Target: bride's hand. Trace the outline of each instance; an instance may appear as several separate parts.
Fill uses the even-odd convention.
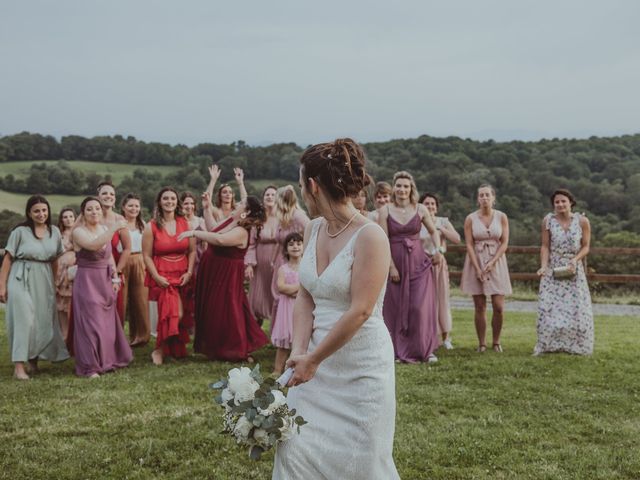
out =
[[[310,354],[304,354],[302,355],[291,355],[286,363],[286,367],[295,369],[294,373],[287,385],[290,387],[299,385],[307,382],[313,378],[318,367],[318,363],[313,358]]]

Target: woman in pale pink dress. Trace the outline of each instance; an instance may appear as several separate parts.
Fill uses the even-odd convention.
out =
[[[495,201],[495,190],[491,185],[483,184],[478,189],[477,200],[480,208],[466,217],[464,225],[465,240],[467,249],[461,280],[461,288],[463,292],[472,295],[475,308],[474,320],[479,344],[477,352],[486,352],[486,296],[490,296],[493,309],[492,321],[493,351],[502,352],[500,338],[503,322],[504,296],[512,293],[511,285],[506,256],[509,238],[509,227],[507,215],[493,208]]]
[[[71,236],[76,217],[73,208],[63,208],[59,214],[58,223],[58,227],[61,233],[64,253],[56,259],[57,266],[56,279],[56,302],[58,318],[62,335],[66,342],[69,326],[69,317],[71,306],[71,301],[73,280],[72,279],[75,273],[76,255],[73,246],[73,242]]]
[[[278,270],[285,262],[285,258],[283,252],[285,240],[289,234],[295,232],[303,234],[306,227],[309,222],[309,218],[298,205],[298,199],[293,186],[287,185],[278,189],[276,200],[276,214],[279,222],[276,234],[276,239],[278,246],[273,264],[273,269],[274,273],[272,278],[271,287],[272,293],[274,300],[272,312],[272,322],[271,329],[273,329],[276,317],[279,293],[277,283],[277,274]]]
[[[443,346],[448,350],[453,348],[450,335],[452,328],[452,318],[450,304],[450,298],[449,275],[448,265],[444,254],[446,251],[446,240],[450,241],[456,244],[460,243],[461,239],[448,218],[437,216],[439,205],[439,201],[435,195],[431,193],[424,193],[420,198],[420,203],[425,205],[433,220],[440,239],[441,246],[439,251],[443,254],[442,261],[434,265],[433,269],[435,279],[437,302],[437,306],[438,332],[441,337]],[[438,250],[433,242],[432,238],[423,225],[420,236],[424,249],[428,256],[432,258]]]
[[[276,214],[276,201],[277,187],[268,185],[263,191],[262,203],[266,213],[267,219],[259,233],[255,228],[251,230],[250,239],[250,244],[245,256],[245,276],[250,282],[248,299],[252,310],[260,325],[264,319],[271,319],[274,299],[271,288],[274,272],[273,265],[277,255],[278,245],[276,238],[279,223]]]

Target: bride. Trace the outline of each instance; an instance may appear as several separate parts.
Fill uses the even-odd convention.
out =
[[[390,337],[382,317],[382,305],[390,261],[389,242],[381,228],[368,220],[355,209],[350,200],[370,182],[365,170],[365,155],[360,146],[351,139],[339,139],[334,142],[315,145],[307,149],[301,157],[300,182],[303,199],[311,215],[318,217],[309,224],[305,232],[305,251],[299,270],[300,288],[295,305],[292,350],[287,366],[296,369],[289,384],[288,404],[308,421],[299,433],[278,445],[274,464],[273,479],[399,479],[392,457],[395,422],[395,388],[394,353]]]

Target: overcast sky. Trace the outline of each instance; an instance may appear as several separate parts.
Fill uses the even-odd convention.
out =
[[[241,138],[253,145],[292,140],[302,145],[349,135],[361,141],[381,141],[424,134],[501,140],[601,136],[640,132],[640,1],[593,0],[335,1],[104,0],[0,1],[0,136],[25,130],[58,136],[69,134],[89,136],[111,134],[133,135],[144,140],[192,145],[201,142],[227,143]]]

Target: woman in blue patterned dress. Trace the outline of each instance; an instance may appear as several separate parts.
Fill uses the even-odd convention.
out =
[[[538,339],[534,351],[534,355],[550,352],[563,352],[586,355],[593,353],[594,334],[593,315],[590,293],[582,260],[589,252],[590,244],[590,225],[587,217],[571,211],[576,202],[574,196],[566,189],[557,189],[550,197],[554,212],[544,217],[542,225],[541,268],[537,271],[541,278],[539,294],[539,314],[537,324]]]

